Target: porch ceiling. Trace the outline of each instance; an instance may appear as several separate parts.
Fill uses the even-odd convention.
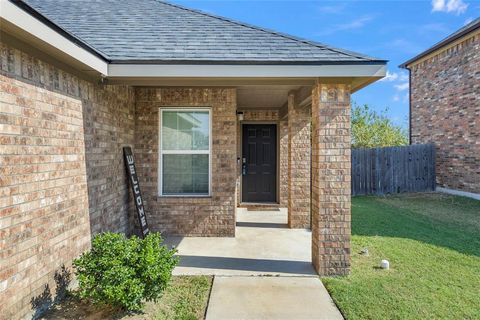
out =
[[[237,87],[237,109],[279,109],[287,102],[288,94],[291,90],[298,90],[301,86],[287,85],[279,85],[271,86],[265,85],[267,86],[241,86]]]

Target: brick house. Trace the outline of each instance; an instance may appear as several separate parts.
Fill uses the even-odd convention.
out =
[[[410,138],[411,144],[434,143],[436,147],[436,169],[437,183],[439,187],[475,193],[480,193],[480,17],[430,48],[400,66],[410,71]]]
[[[385,61],[155,0],[128,1],[50,1],[36,0],[16,1],[0,0],[1,35],[0,50],[0,253],[0,314],[7,319],[31,316],[34,298],[55,289],[55,273],[89,247],[92,235],[106,231],[134,233],[134,213],[121,150],[126,145],[133,148],[150,228],[167,234],[189,236],[235,236],[235,211],[239,205],[263,205],[288,207],[290,228],[312,228],[312,262],[320,275],[339,275],[348,273],[350,265],[350,94],[385,76]]]

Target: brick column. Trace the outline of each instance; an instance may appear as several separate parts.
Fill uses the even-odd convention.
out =
[[[311,116],[309,108],[299,108],[296,104],[293,92],[288,95],[288,224],[290,228],[308,228],[310,225],[310,166],[311,144]]]
[[[344,275],[349,273],[350,267],[351,211],[351,182],[350,105],[350,86],[343,84],[325,84],[317,83],[312,90],[312,186],[312,262],[319,275]]]

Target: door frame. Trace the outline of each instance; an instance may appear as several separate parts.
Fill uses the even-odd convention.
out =
[[[239,167],[240,181],[239,191],[240,195],[240,204],[249,204],[252,202],[243,202],[243,183],[242,166],[241,159],[243,155],[243,135],[244,125],[253,124],[259,124],[257,125],[266,124],[275,125],[276,131],[276,187],[276,197],[275,202],[265,202],[261,204],[280,204],[280,138],[279,121],[261,121],[249,120],[247,121],[240,121],[240,132],[239,136],[240,149],[239,147],[240,153],[239,155],[240,163]]]

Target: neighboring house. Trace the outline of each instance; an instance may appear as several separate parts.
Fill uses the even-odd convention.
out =
[[[288,206],[289,226],[293,228],[309,227],[312,221],[312,262],[320,275],[348,274],[350,263],[350,94],[385,76],[385,61],[155,0],[125,1],[1,0],[0,83],[0,184],[0,314],[8,318],[24,317],[55,292],[54,273],[89,248],[92,235],[105,231],[132,233],[134,213],[123,162],[122,147],[129,146],[133,148],[150,229],[167,234],[189,236],[235,236],[235,212],[238,205]]]
[[[410,70],[410,132],[412,144],[429,143],[434,143],[436,147],[436,168],[437,184],[441,187],[475,193],[480,193],[480,17],[424,52],[401,65]]]

